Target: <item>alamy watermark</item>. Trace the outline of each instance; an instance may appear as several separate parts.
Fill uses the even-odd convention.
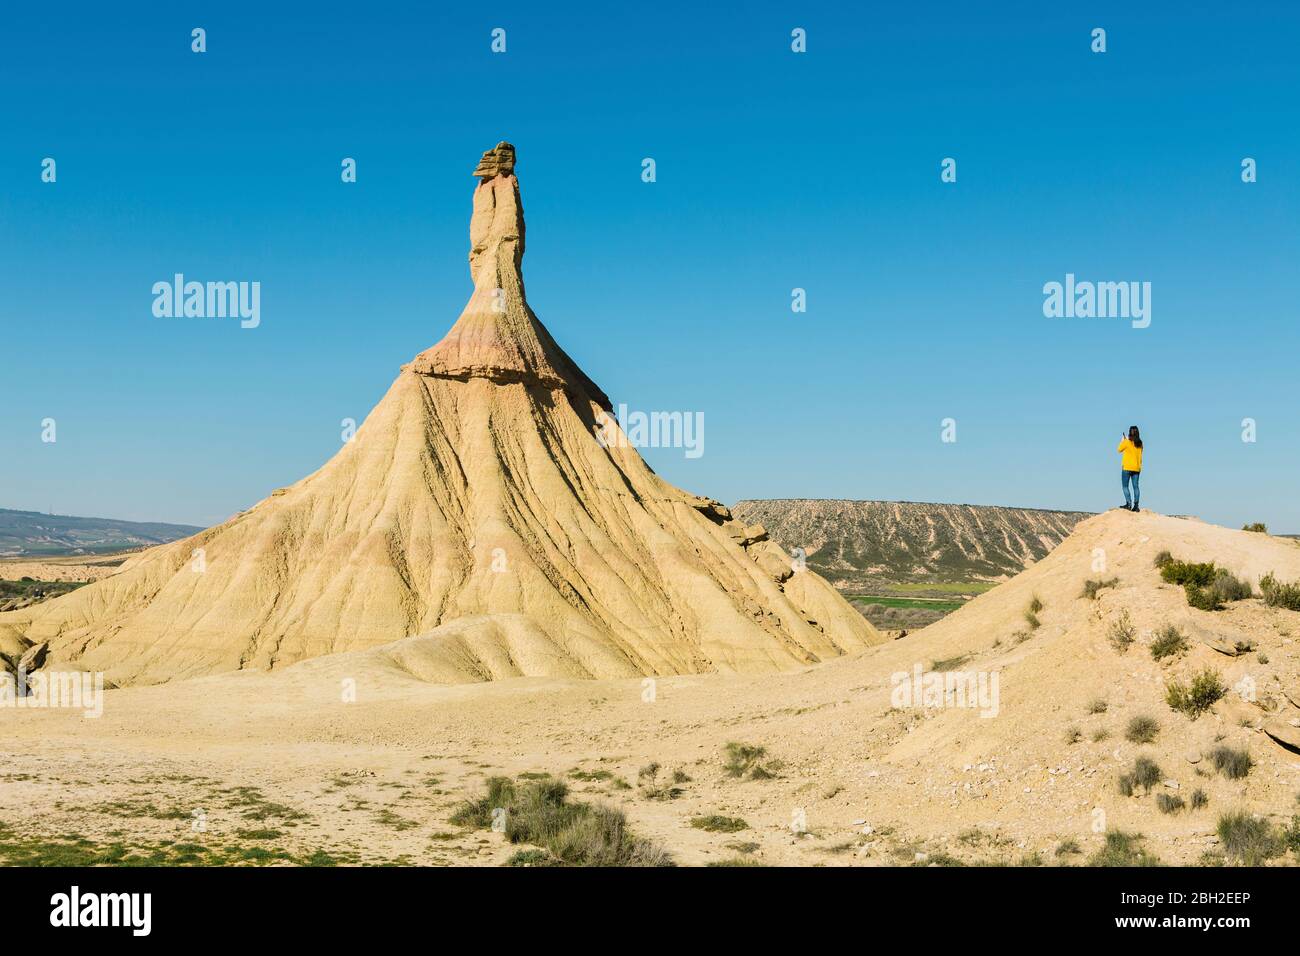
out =
[[[171,282],[165,281],[155,282],[152,287],[154,298],[153,315],[160,318],[183,317],[212,318],[241,318],[240,326],[246,329],[257,328],[260,324],[260,281],[205,282],[186,281],[183,274],[177,273]]]
[[[601,411],[598,416],[594,428],[595,437],[602,447],[683,448],[686,459],[700,458],[704,451],[704,412],[660,411],[629,411],[628,405],[620,403],[616,419]]]
[[[999,710],[999,691],[1000,671],[925,671],[918,661],[911,672],[903,671],[892,674],[891,706],[896,709],[923,709],[960,708],[979,709],[981,718],[997,717]]]
[[[1151,322],[1151,282],[1125,281],[1076,281],[1074,273],[1067,273],[1064,282],[1050,281],[1044,284],[1042,291],[1044,295],[1043,314],[1049,318],[1131,318],[1133,328],[1147,328]]]
[[[39,671],[29,675],[20,666],[16,674],[5,671],[0,674],[0,708],[31,709],[82,709],[84,718],[99,718],[103,712],[104,676],[102,672],[79,672]]]

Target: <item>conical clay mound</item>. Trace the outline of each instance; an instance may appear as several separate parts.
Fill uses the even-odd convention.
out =
[[[134,557],[116,574],[57,599],[0,616],[0,644],[17,649],[48,642],[47,666],[102,670],[116,683],[146,683],[242,668],[275,668],[312,657],[394,644],[385,651],[422,679],[463,683],[519,676],[624,677],[728,670],[763,672],[794,668],[878,643],[883,639],[832,587],[809,570],[792,571],[790,559],[756,526],[747,528],[716,502],[684,493],[658,478],[626,441],[597,440],[618,427],[603,414],[610,402],[553,340],[526,303],[521,273],[525,229],[511,148],[504,143],[481,162],[471,224],[473,295],[447,337],[409,362],[350,442],[318,471],[215,528]]]

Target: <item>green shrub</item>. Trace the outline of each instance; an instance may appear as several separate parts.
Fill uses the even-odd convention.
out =
[[[1183,634],[1171,625],[1166,625],[1157,632],[1150,646],[1150,652],[1153,659],[1159,660],[1185,652],[1189,646]]]
[[[1285,846],[1293,853],[1300,854],[1300,815],[1295,815],[1290,822],[1282,831],[1281,837]]]
[[[1215,611],[1222,610],[1223,604],[1211,589],[1189,584],[1184,587],[1186,598],[1189,606],[1205,611]]]
[[[1217,831],[1222,848],[1227,855],[1248,866],[1256,866],[1280,854],[1285,846],[1281,837],[1267,821],[1258,819],[1243,811],[1236,811],[1221,815],[1217,825]]]
[[[1192,810],[1200,809],[1208,805],[1209,801],[1208,795],[1200,788],[1198,788],[1191,793],[1190,803]]]
[[[1260,579],[1260,588],[1266,604],[1271,607],[1280,607],[1292,610],[1300,610],[1300,582],[1285,583],[1277,580],[1274,574],[1270,572]]]
[[[1136,629],[1132,623],[1127,610],[1123,610],[1107,627],[1107,636],[1113,647],[1120,653],[1125,653],[1135,640]]]
[[[1265,524],[1261,522],[1257,522],[1244,525],[1243,526],[1242,530],[1245,531],[1261,533],[1267,533],[1267,528]]]
[[[527,843],[546,851],[550,855],[540,855],[540,850],[511,857],[511,865],[621,866],[655,866],[672,865],[668,853],[649,841],[636,838],[628,831],[624,814],[611,807],[568,802],[568,785],[555,779],[531,780],[521,786],[503,776],[488,779],[485,797],[464,804],[451,818],[453,823],[488,828],[499,820],[509,843]]]
[[[515,783],[507,777],[494,776],[486,781],[486,795],[478,800],[465,802],[449,818],[451,823],[458,826],[466,826],[478,828],[489,828],[493,821],[493,811],[499,808],[504,809],[510,805],[515,795]]]
[[[766,752],[764,747],[730,742],[724,746],[725,759],[724,770],[728,775],[738,778],[748,775],[750,779],[771,779],[774,775],[759,762]]]
[[[1249,582],[1237,577],[1226,569],[1219,567],[1209,589],[1216,599],[1224,603],[1248,599],[1253,596],[1253,590]]]
[[[1252,759],[1247,749],[1238,749],[1225,746],[1219,746],[1210,752],[1209,758],[1216,770],[1229,779],[1242,779],[1248,775],[1253,765]]]
[[[1174,679],[1166,685],[1166,701],[1170,707],[1194,720],[1204,713],[1226,694],[1226,689],[1217,672],[1209,667],[1192,677],[1190,686]]]
[[[1214,580],[1216,568],[1214,563],[1199,563],[1176,560],[1172,559],[1160,566],[1161,576],[1168,583],[1182,585],[1192,585],[1200,587],[1208,586]]]
[[[1155,740],[1160,728],[1158,722],[1155,718],[1145,715],[1138,715],[1130,719],[1126,726],[1125,737],[1128,741],[1138,744],[1149,744]]]
[[[1034,611],[1030,610],[1027,608],[1024,613],[1024,618],[1028,625],[1031,631],[1035,630],[1041,626],[1041,622]]]
[[[1142,848],[1143,836],[1119,831],[1111,830],[1106,833],[1103,846],[1089,858],[1088,865],[1095,867],[1121,867],[1154,866],[1160,865],[1159,859]]]
[[[1037,594],[1033,595],[1030,603],[1028,609],[1030,613],[1036,614],[1044,608],[1044,604]]]
[[[1102,698],[1093,698],[1088,705],[1088,713],[1092,715],[1105,713],[1108,709],[1108,704],[1106,700]]]
[[[749,825],[743,819],[718,815],[708,815],[691,817],[690,825],[694,828],[703,830],[707,832],[717,832],[732,833],[747,829]]]
[[[1118,577],[1113,577],[1109,579],[1090,579],[1085,581],[1080,597],[1092,600],[1096,600],[1099,593],[1102,589],[1116,587],[1119,581]]]

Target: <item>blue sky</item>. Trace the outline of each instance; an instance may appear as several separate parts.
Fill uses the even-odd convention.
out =
[[[471,292],[465,253],[476,157],[503,138],[516,144],[529,231],[525,273],[534,311],[612,399],[636,409],[704,412],[705,454],[647,449],[649,462],[674,484],[718,498],[843,496],[1098,510],[1120,501],[1117,434],[1136,421],[1148,442],[1142,502],[1156,510],[1300,533],[1297,264],[1300,260],[1300,16],[1290,4],[997,4],[732,4],[711,13],[691,4],[268,4],[174,2],[13,8],[0,43],[0,311],[5,357],[0,384],[0,507],[211,524],[316,468],[339,448],[341,418],[363,418],[407,359],[442,337]],[[150,286],[179,271],[194,279],[260,281],[262,325],[246,331],[229,319],[155,319]],[[1071,272],[1083,279],[1152,283],[1152,321],[1044,318],[1042,286]],[[341,158],[357,159],[358,183],[340,183]],[[208,53],[189,51],[194,26],[207,29]],[[1241,182],[1242,157],[1258,160],[1258,183]],[[790,52],[792,28],[807,29],[808,53]],[[1090,52],[1092,28],[1107,29],[1107,53]],[[942,158],[957,159],[957,183],[940,182]],[[790,311],[792,288],[807,289],[807,313]],[[490,52],[492,28],[506,29],[507,53]],[[45,156],[57,160],[57,183],[40,182]],[[656,159],[657,183],[641,182],[642,158]],[[945,417],[957,420],[957,442],[939,441]],[[44,418],[57,420],[57,443],[40,441]],[[1240,440],[1245,417],[1257,420],[1258,441]]]

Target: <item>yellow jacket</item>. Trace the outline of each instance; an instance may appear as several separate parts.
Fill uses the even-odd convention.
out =
[[[1122,456],[1122,470],[1140,472],[1142,464],[1142,455],[1143,449],[1134,445],[1129,439],[1125,438],[1119,444],[1117,450]]]

